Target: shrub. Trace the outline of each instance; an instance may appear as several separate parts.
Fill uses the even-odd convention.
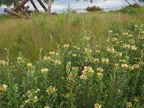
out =
[[[101,11],[102,9],[101,8],[96,6],[92,6],[92,7],[89,6],[85,9],[88,11]]]
[[[29,62],[20,54],[15,62],[11,62],[9,59],[9,52],[6,48],[7,54],[7,60],[0,60],[0,77],[1,75],[0,84],[0,103],[1,107],[9,108],[12,107],[21,107],[40,108],[44,108],[48,107],[53,108],[89,108],[98,107],[111,108],[113,107],[118,108],[129,107],[139,108],[144,106],[143,102],[144,100],[143,93],[144,95],[144,73],[143,75],[144,61],[143,63],[144,55],[143,41],[144,39],[144,29],[143,25],[135,25],[134,29],[125,29],[118,33],[116,31],[110,30],[108,31],[107,36],[108,37],[105,43],[101,44],[92,44],[91,41],[93,35],[83,27],[80,35],[81,39],[81,44],[74,44],[73,42],[64,44],[60,49],[46,53],[47,54],[42,55],[42,48],[40,51],[38,60],[34,63]]]

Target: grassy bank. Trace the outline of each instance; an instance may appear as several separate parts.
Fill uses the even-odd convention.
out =
[[[96,13],[76,14],[60,14],[56,16],[38,15],[33,15],[30,20],[10,18],[4,19],[0,19],[0,47],[1,51],[0,70],[0,105],[3,108],[9,108],[13,107],[18,108],[83,108],[144,108],[144,76],[143,72],[144,66],[144,25],[143,26],[144,20],[142,20],[144,16],[142,13],[126,14],[119,12],[94,12]]]

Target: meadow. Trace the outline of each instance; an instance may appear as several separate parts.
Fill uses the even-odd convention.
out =
[[[31,14],[31,19],[14,18],[6,15],[0,16],[0,94],[0,104],[1,108],[144,108],[144,75],[143,71],[144,67],[144,14],[143,8],[138,9],[131,9],[132,11],[127,10],[108,12],[91,12],[83,14],[78,14],[74,12],[64,12],[55,16],[49,16],[46,14]]]

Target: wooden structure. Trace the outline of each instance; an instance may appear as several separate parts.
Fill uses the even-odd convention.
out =
[[[29,18],[30,16],[30,12],[39,12],[39,11],[33,0],[23,0],[20,4],[17,0],[14,0],[14,8],[10,9],[5,8],[4,11],[5,12],[6,12],[10,14],[18,17]],[[28,10],[29,8],[29,6],[25,6],[25,4],[29,1],[30,1],[33,6],[35,10],[33,11]],[[45,12],[48,11],[44,4],[41,0],[37,0],[38,2],[42,7],[45,11]]]

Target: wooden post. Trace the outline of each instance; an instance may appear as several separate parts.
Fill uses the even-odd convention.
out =
[[[16,12],[17,12],[29,1],[27,0],[23,0],[23,2],[19,5],[18,5],[16,9],[13,10]]]
[[[14,6],[19,2],[16,0],[14,0]]]
[[[52,13],[51,12],[51,10],[52,0],[48,0],[48,14]]]
[[[25,12],[28,10],[29,6],[26,6],[24,9]]]
[[[39,11],[37,7],[33,1],[34,0],[30,0],[30,1],[37,12],[39,12]]]
[[[29,7],[30,6],[25,7],[24,4],[19,11],[21,11],[28,19],[30,17],[28,13],[26,12]],[[20,3],[15,1],[15,2],[14,6],[17,7],[21,4]],[[11,9],[14,11],[15,11],[15,9]],[[17,11],[17,13],[18,13],[18,12]]]
[[[4,12],[10,13],[8,14],[14,15],[18,17],[20,17],[20,15],[16,12],[12,10],[7,9],[6,7],[4,10]],[[21,17],[26,18],[24,16]]]
[[[37,0],[43,8],[46,12],[47,10],[47,9],[41,0]]]
[[[30,17],[28,13],[26,12],[29,7],[30,6],[28,6],[23,9],[22,7],[21,10],[25,15],[28,19]]]

